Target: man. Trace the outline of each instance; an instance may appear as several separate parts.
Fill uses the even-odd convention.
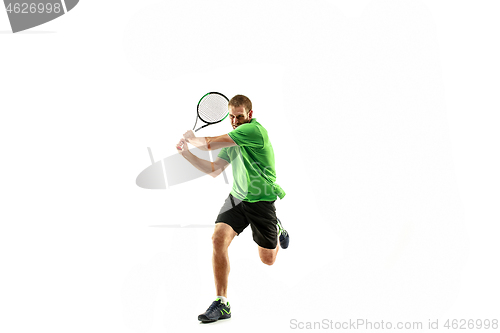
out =
[[[274,154],[266,129],[253,118],[252,102],[246,96],[236,95],[229,102],[229,117],[233,130],[227,134],[215,137],[196,137],[192,131],[186,132],[176,147],[180,153],[195,167],[216,178],[231,162],[234,178],[232,190],[219,213],[212,238],[213,242],[213,255],[212,259],[216,293],[217,297],[204,314],[199,315],[198,320],[205,322],[210,322],[231,317],[230,305],[227,301],[227,293],[228,277],[230,269],[228,253],[228,247],[235,236],[240,234],[247,226],[251,226],[253,238],[257,244],[261,261],[269,266],[275,262],[279,247],[278,238],[282,248],[288,248],[289,236],[276,216],[274,201],[285,196],[285,192],[275,182],[276,178]],[[222,148],[214,163],[197,157],[189,152],[188,143],[202,150],[213,150]]]

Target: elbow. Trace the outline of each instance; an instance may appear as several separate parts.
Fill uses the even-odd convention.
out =
[[[218,171],[214,172],[209,173],[209,174],[212,178],[216,178],[220,173],[221,172],[216,172]]]
[[[208,173],[212,178],[216,178],[218,176],[222,173],[222,170],[220,169],[216,169],[212,171],[213,172]]]

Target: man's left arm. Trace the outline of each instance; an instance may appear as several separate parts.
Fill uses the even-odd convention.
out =
[[[229,147],[237,145],[230,136],[226,134],[214,137],[196,137],[191,129],[190,131],[185,132],[184,136],[185,140],[197,148],[205,151],[210,150],[214,150],[226,147]]]

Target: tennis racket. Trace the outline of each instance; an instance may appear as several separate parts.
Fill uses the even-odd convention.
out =
[[[215,92],[209,92],[202,97],[198,103],[197,108],[197,116],[196,120],[195,125],[192,129],[196,132],[201,129],[210,125],[218,123],[224,120],[228,115],[228,107],[229,99],[221,93]],[[202,126],[195,130],[197,122],[199,118],[204,124]]]
[[[197,116],[195,124],[193,130],[196,132],[201,129],[210,125],[218,123],[222,121],[229,115],[228,108],[229,99],[224,95],[220,93],[216,92],[209,92],[202,97],[198,103],[197,108]],[[195,130],[198,119],[199,119],[205,124]],[[229,185],[225,170],[222,171],[225,183]],[[216,158],[211,155],[211,162]]]

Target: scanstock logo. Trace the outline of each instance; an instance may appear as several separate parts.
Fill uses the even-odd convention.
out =
[[[80,0],[48,0],[44,1],[30,0],[4,0],[5,6],[13,33],[29,29],[38,26],[55,19],[65,14],[74,8]]]

